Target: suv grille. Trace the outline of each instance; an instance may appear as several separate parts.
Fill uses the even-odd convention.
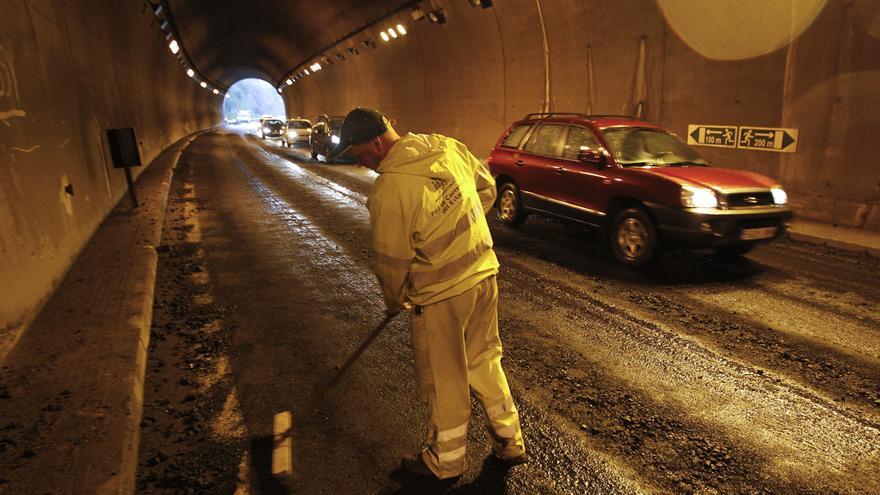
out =
[[[748,207],[765,206],[774,204],[772,194],[768,191],[763,192],[758,192],[736,193],[727,195],[727,207],[731,208]]]

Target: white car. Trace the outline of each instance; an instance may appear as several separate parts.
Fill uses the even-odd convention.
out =
[[[299,144],[308,143],[311,135],[312,127],[311,122],[306,119],[297,118],[297,119],[288,119],[283,135],[282,133],[282,145],[289,147]]]

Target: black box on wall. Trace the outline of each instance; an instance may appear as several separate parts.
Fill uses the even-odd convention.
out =
[[[134,166],[141,166],[141,162],[134,129],[132,128],[107,129],[107,136],[114,168],[122,168]]]

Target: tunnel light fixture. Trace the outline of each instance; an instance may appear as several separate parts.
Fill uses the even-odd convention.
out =
[[[488,8],[492,7],[492,0],[469,0],[472,7],[481,7],[485,9]]]
[[[379,33],[381,38],[384,42],[388,42],[390,38],[386,32],[383,31]]]
[[[388,34],[391,38],[396,39],[397,39],[399,35],[397,33],[394,28],[389,28],[387,31]]]
[[[171,52],[176,55],[179,52],[180,48],[178,43],[176,39],[172,39],[168,45]]]
[[[220,91],[217,89],[213,89],[213,91],[212,91],[214,95],[219,95]]]
[[[432,11],[427,14],[428,19],[433,23],[440,25],[444,24],[446,22],[446,18],[445,13],[442,8]]]
[[[311,65],[310,64],[310,69],[311,69],[313,73],[321,70],[322,68],[322,66],[318,63],[316,62]]]
[[[397,32],[401,35],[405,35],[407,34],[407,30],[405,28],[402,24],[397,24],[396,28]]]
[[[281,88],[277,88],[277,92],[280,94],[282,93],[282,89]]]
[[[191,78],[195,77],[195,73],[193,69],[192,68],[188,68],[186,72],[187,75]]]
[[[310,76],[310,73],[308,69],[305,69],[304,71],[304,75],[308,76],[309,74]]]
[[[411,18],[415,21],[417,21],[421,20],[425,18],[425,12],[420,8],[416,7],[411,10],[410,14]]]
[[[287,86],[288,85],[292,85],[293,83],[292,79],[288,78],[286,81]]]
[[[207,83],[203,81],[200,84],[201,87],[203,88],[207,88]]]
[[[160,29],[163,31],[167,31],[169,27],[170,24],[168,20],[166,19],[159,24]]]

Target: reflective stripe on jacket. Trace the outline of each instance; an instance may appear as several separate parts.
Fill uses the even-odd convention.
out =
[[[493,206],[496,194],[495,182],[486,166],[475,157],[457,140],[437,134],[426,135],[409,133],[395,143],[377,169],[379,174],[368,198],[373,234],[372,246],[374,267],[388,307],[397,308],[405,302],[426,305],[461,294],[497,272],[498,265],[485,215]]]

